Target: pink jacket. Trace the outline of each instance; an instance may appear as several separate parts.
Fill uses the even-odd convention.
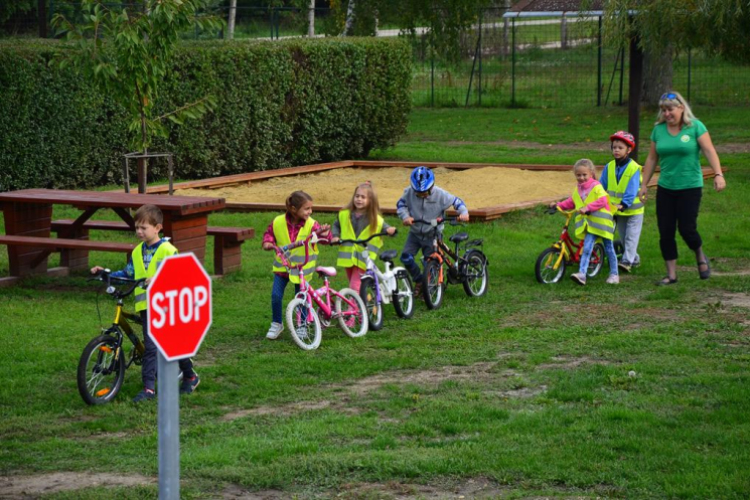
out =
[[[577,184],[578,193],[584,202],[590,192],[595,186],[601,184],[596,180],[592,178],[582,184]],[[590,213],[606,207],[609,210],[611,210],[607,196],[605,195],[584,207],[586,212]],[[564,201],[557,204],[557,206],[566,211],[575,209],[575,203],[572,196]]]

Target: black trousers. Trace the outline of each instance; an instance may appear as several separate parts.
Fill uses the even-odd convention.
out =
[[[702,239],[697,230],[697,221],[702,194],[702,188],[693,188],[681,190],[674,190],[658,187],[656,198],[656,211],[658,227],[660,235],[660,247],[662,255],[665,261],[676,260],[678,256],[676,240],[676,230],[679,230],[680,235],[691,250],[695,251],[702,247]]]

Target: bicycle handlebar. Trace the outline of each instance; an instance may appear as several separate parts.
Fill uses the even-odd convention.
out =
[[[385,231],[371,235],[370,237],[364,240],[340,239],[336,242],[332,242],[331,245],[339,245],[343,243],[351,243],[363,245],[373,239],[377,237],[388,236],[395,236],[398,232],[397,228],[393,235],[389,234]]]
[[[317,232],[310,232],[312,233],[303,240],[297,241],[281,247],[274,245],[273,248],[278,257],[281,259],[283,265],[289,269],[296,268],[301,268],[305,266],[309,260],[309,244],[317,244],[319,241]],[[292,266],[287,257],[292,250],[303,246],[305,247],[305,259],[303,263],[295,266]]]
[[[96,280],[105,282],[107,286],[107,292],[114,295],[116,291],[120,297],[125,297],[134,292],[135,288],[143,285],[147,278],[142,278],[137,280],[124,277],[112,277],[110,269],[105,269],[100,271],[99,271],[92,277],[87,280],[88,281]],[[123,283],[129,283],[132,285],[125,290],[118,291],[117,289],[110,290],[110,288],[114,288],[111,284],[113,280]]]
[[[465,224],[456,217],[439,217],[436,219],[429,220],[419,219],[413,219],[412,223],[421,223],[431,225],[432,227],[436,227],[440,224],[446,222],[453,226]]]

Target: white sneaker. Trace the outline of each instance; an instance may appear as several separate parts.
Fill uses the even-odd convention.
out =
[[[283,325],[280,323],[272,322],[270,327],[266,335],[266,339],[274,340],[278,338],[283,331]]]
[[[619,275],[615,274],[610,274],[606,280],[606,283],[609,284],[619,284]]]
[[[571,275],[571,279],[577,283],[581,285],[585,285],[586,283],[586,276],[584,273],[580,272],[579,273],[575,273]]]

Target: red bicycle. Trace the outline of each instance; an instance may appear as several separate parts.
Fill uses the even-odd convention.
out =
[[[338,320],[339,325],[349,337],[361,337],[368,332],[368,316],[366,308],[359,294],[350,288],[345,288],[338,291],[330,287],[328,278],[336,275],[336,268],[319,266],[314,269],[324,281],[323,286],[317,289],[312,288],[305,278],[303,270],[309,259],[309,245],[317,243],[317,233],[312,233],[307,238],[283,247],[273,247],[282,262],[290,273],[297,271],[300,279],[299,290],[286,308],[286,322],[295,343],[303,350],[316,349],[320,344],[322,337],[322,328],[327,328],[333,320]],[[304,259],[292,257],[291,250],[302,246],[306,249]]]
[[[536,262],[535,270],[537,281],[544,284],[558,283],[565,274],[566,266],[580,263],[583,246],[583,240],[576,243],[571,238],[568,228],[575,211],[565,211],[557,207],[546,211],[550,214],[560,212],[566,215],[566,220],[559,240],[540,254]],[[590,278],[596,276],[600,271],[603,265],[605,252],[602,242],[598,239],[594,246],[586,275]]]

